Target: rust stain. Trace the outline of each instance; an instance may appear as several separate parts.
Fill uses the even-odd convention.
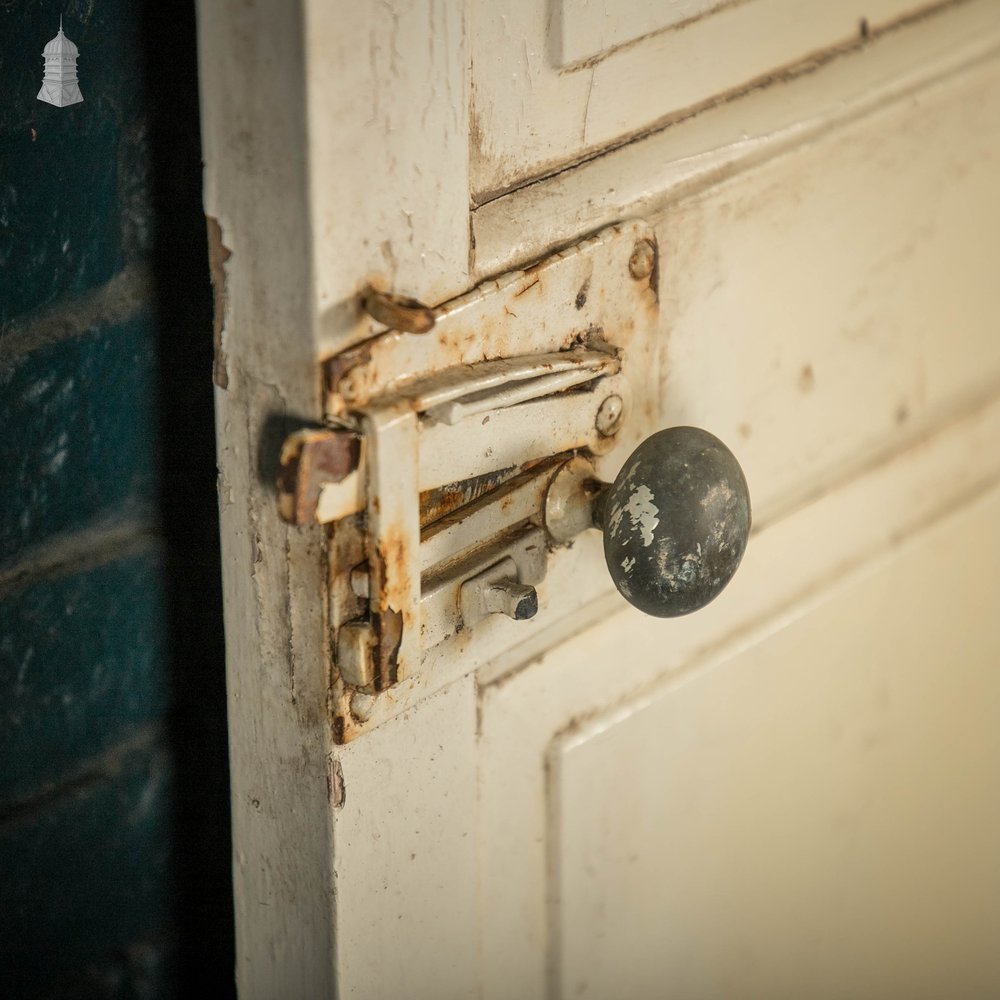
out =
[[[381,578],[387,584],[391,581],[398,581],[402,583],[408,575],[407,554],[407,546],[404,539],[395,531],[390,529],[387,533],[383,542],[378,548],[376,557],[380,560]],[[391,585],[383,588],[387,590],[391,589]],[[385,601],[389,599],[387,594]]]
[[[436,317],[435,311],[414,299],[378,291],[369,287],[362,294],[361,304],[363,309],[374,319],[392,330],[409,333],[424,334],[430,331],[435,325]]]
[[[382,570],[389,575],[383,576],[383,593],[381,597],[379,610],[395,614],[394,608],[397,603],[405,607],[411,587],[411,571],[416,553],[411,552],[404,538],[395,536],[395,532],[390,532],[387,537],[384,549],[380,554],[382,558]],[[405,627],[414,625],[412,610],[406,609],[403,613]]]
[[[334,742],[338,745],[344,744],[347,740],[345,736],[345,716],[339,714],[334,717],[332,725],[333,735]]]
[[[304,429],[291,434],[282,447],[277,485],[279,513],[287,523],[299,525],[315,523],[317,505],[323,485],[341,481],[358,466],[361,442],[359,436],[347,431],[335,431],[324,429]]]
[[[649,281],[649,287],[653,294],[655,303],[658,307],[659,301],[660,263],[660,254],[658,241],[654,236],[651,241],[653,246],[653,266]]]
[[[804,393],[808,393],[812,391],[815,385],[815,374],[811,364],[806,364],[802,369],[799,375],[798,382],[799,389]]]
[[[328,359],[324,366],[324,380],[326,392],[332,394],[340,392],[341,383],[354,368],[362,368],[371,362],[373,342],[376,338],[372,338],[354,347],[344,351]]]
[[[391,527],[382,542],[370,556],[371,578],[378,595],[378,606],[372,608],[372,622],[378,641],[375,653],[375,675],[374,688],[381,692],[398,681],[398,657],[404,630],[415,627],[411,615],[406,615],[396,608],[397,597],[409,592],[411,560],[405,538]]]
[[[419,497],[420,515],[420,524],[422,529],[464,508],[516,476],[519,470],[511,467],[422,492]]]
[[[221,227],[217,219],[211,216],[206,216],[210,280],[212,285],[214,303],[213,326],[214,359],[213,370],[213,382],[222,389],[229,389],[228,358],[223,345],[223,337],[226,311],[228,306],[225,265],[232,255],[230,249],[224,245]]]
[[[389,608],[384,611],[373,615],[373,623],[380,640],[376,651],[375,674],[375,688],[380,691],[395,684],[398,678],[398,654],[402,639],[404,624],[402,612]]]
[[[465,505],[469,499],[465,489],[459,485],[443,487],[435,490],[425,491],[420,497],[421,526],[428,524],[451,512]]]

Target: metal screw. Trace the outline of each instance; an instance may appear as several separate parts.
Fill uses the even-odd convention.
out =
[[[635,245],[629,261],[629,270],[632,277],[637,280],[649,279],[653,271],[655,259],[655,249],[653,244],[650,240],[644,239],[638,241]]]
[[[359,722],[364,723],[370,718],[375,705],[375,696],[371,694],[361,691],[357,691],[352,694],[350,701],[350,711],[352,716]]]
[[[595,427],[599,434],[606,437],[614,434],[621,426],[624,408],[622,398],[617,395],[611,395],[603,401],[596,414]]]
[[[349,403],[355,401],[357,397],[357,389],[351,376],[348,375],[341,379],[336,388],[344,401]]]

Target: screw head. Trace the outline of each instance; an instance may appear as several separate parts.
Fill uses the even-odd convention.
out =
[[[357,398],[357,388],[351,375],[347,375],[337,384],[337,389],[344,401],[349,403],[354,402]]]
[[[650,240],[644,239],[636,243],[629,261],[629,272],[635,280],[646,280],[652,275],[655,261],[655,249],[653,244]]]
[[[364,723],[369,719],[375,706],[375,696],[366,692],[360,691],[355,691],[351,697],[349,706],[351,714],[357,722]]]
[[[595,427],[599,434],[606,437],[613,435],[621,426],[624,410],[623,399],[617,395],[610,395],[603,401],[596,414]]]

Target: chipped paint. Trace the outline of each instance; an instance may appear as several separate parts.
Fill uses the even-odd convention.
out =
[[[328,797],[331,804],[336,810],[341,808],[346,804],[347,792],[341,762],[337,759],[332,759],[328,774]]]
[[[221,226],[217,219],[211,216],[206,216],[210,281],[212,286],[214,303],[213,318],[213,337],[214,351],[213,380],[218,387],[228,390],[229,384],[228,356],[225,348],[225,321],[228,305],[226,278],[226,264],[232,255],[230,249],[224,245]]]
[[[648,486],[643,483],[634,489],[626,505],[613,508],[611,518],[611,531],[617,534],[624,514],[628,513],[630,520],[630,526],[633,531],[638,531],[645,546],[653,544],[654,532],[659,523],[659,510],[653,502],[653,495]]]

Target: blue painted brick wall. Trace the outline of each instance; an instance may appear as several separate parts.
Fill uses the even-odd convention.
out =
[[[34,997],[97,997],[124,1000],[173,995],[176,987],[171,841],[172,758],[155,738],[134,741],[95,761],[96,769],[83,772],[58,795],[24,807],[0,824],[0,855],[8,862],[0,874],[0,939],[3,945],[5,996],[27,1000]]]
[[[8,592],[0,602],[0,688],[5,694],[0,711],[0,811],[71,780],[85,762],[163,721],[169,709],[164,573],[157,539],[131,538],[131,555],[116,547],[113,561],[73,571],[71,564],[61,567],[63,575],[25,579],[25,585]]]
[[[0,364],[0,425],[4,430],[5,467],[0,474],[0,552],[5,562],[54,534],[83,528],[106,511],[115,510],[117,517],[154,518],[158,492],[158,438],[156,341],[149,319],[141,315],[117,325],[97,327]]]
[[[201,210],[194,19],[190,1],[164,6],[142,0],[5,0],[0,10],[0,998],[153,998],[189,996],[196,981],[217,998],[233,995],[224,694],[211,397],[211,303]],[[60,109],[38,101],[44,44],[56,34],[61,14],[66,35],[78,46],[82,103]]]

